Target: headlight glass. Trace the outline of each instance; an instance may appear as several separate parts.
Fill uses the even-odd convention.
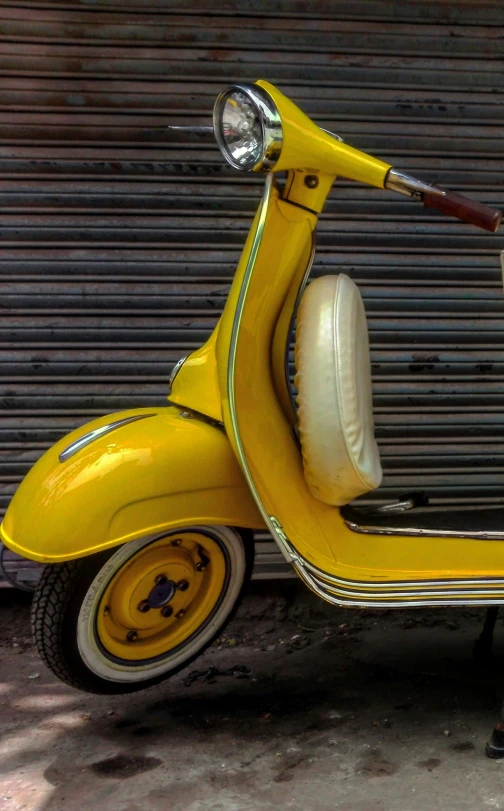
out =
[[[282,131],[280,117],[269,95],[260,87],[253,85],[235,85],[222,92],[216,102],[214,110],[214,130],[217,142],[225,158],[234,168],[250,171],[269,171],[275,164],[281,151],[282,139]]]
[[[240,91],[235,91],[230,94],[225,101],[222,110],[221,125],[222,135],[230,155],[236,163],[245,169],[252,167],[259,161],[262,152],[263,138],[262,128],[257,109],[253,107],[248,97]]]

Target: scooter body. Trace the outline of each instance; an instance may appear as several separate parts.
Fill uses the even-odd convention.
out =
[[[67,574],[84,607],[74,616],[81,678],[69,652],[62,678],[85,689],[105,692],[137,689],[174,672],[207,645],[219,622],[228,618],[250,569],[250,530],[268,528],[285,557],[308,586],[327,601],[343,606],[396,608],[424,605],[504,604],[504,528],[462,530],[431,517],[415,520],[416,497],[380,513],[345,506],[352,498],[378,486],[381,470],[372,425],[367,338],[360,297],[351,280],[314,283],[310,302],[304,292],[313,257],[317,219],[338,174],[382,188],[395,189],[494,231],[499,223],[498,213],[404,176],[385,163],[350,148],[316,126],[273,86],[261,82],[228,90],[218,105],[242,103],[250,119],[249,103],[255,103],[263,118],[263,151],[251,170],[268,172],[264,195],[248,237],[220,322],[205,345],[176,366],[171,381],[167,408],[139,409],[103,417],[63,438],[36,463],[14,496],[0,531],[6,546],[26,557],[51,564],[34,613],[40,612],[64,562],[90,559],[90,573]],[[296,313],[299,317],[296,344],[298,412],[289,381],[289,343]],[[320,433],[332,431],[343,444],[341,465],[334,467],[335,446]],[[228,132],[216,123],[219,146],[233,166],[237,156],[226,154]],[[48,665],[57,670],[40,633],[39,648]],[[60,624],[68,629],[70,610],[67,599]],[[405,505],[412,507],[410,521],[396,515]],[[287,171],[284,186],[278,185],[272,172]],[[334,408],[339,423],[325,423]],[[191,624],[181,635],[180,628],[190,615]],[[324,302],[324,289],[332,297],[330,308]],[[193,597],[176,610],[185,593]],[[240,572],[235,587],[232,566]]]

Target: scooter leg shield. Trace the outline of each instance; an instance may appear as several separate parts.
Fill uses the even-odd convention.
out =
[[[263,523],[225,433],[220,427],[187,415],[175,407],[136,409],[101,418],[78,429],[61,440],[39,459],[16,491],[0,529],[0,536],[7,547],[24,557],[42,562],[59,562],[83,557],[126,542],[183,526],[202,524],[262,528]]]

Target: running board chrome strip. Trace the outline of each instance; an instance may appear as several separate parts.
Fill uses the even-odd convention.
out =
[[[484,589],[488,587],[501,587],[504,592],[504,577],[457,578],[453,579],[449,578],[418,580],[386,581],[357,581],[337,577],[321,570],[311,564],[294,551],[291,558],[301,565],[317,580],[321,580],[327,585],[339,586],[343,590],[367,590],[371,593],[382,593],[388,590],[406,590],[411,594],[426,588],[437,589],[447,589],[452,586],[469,588],[480,587]]]
[[[269,516],[270,522],[276,530],[275,537],[284,554],[290,559],[295,570],[302,580],[317,594],[329,603],[342,607],[385,608],[428,607],[458,605],[504,605],[504,577],[489,577],[453,579],[399,581],[354,581],[337,577],[321,570],[311,564],[296,551],[286,536],[277,519],[273,516]]]
[[[453,530],[411,528],[378,527],[367,525],[360,525],[345,519],[345,524],[351,531],[361,534],[384,535],[401,535],[431,537],[449,537],[480,540],[504,540],[504,532],[491,532],[481,531],[465,532]]]
[[[433,598],[429,592],[413,596],[408,599],[400,598],[392,600],[387,596],[377,595],[367,599],[345,595],[341,590],[329,589],[324,581],[311,574],[299,560],[294,563],[294,567],[301,578],[312,590],[326,601],[340,607],[379,608],[395,608],[449,606],[477,606],[504,605],[504,588],[499,598],[492,591],[486,596],[479,590],[465,592],[461,594],[450,592],[448,598],[445,592],[440,592],[438,597]]]
[[[329,603],[342,607],[385,608],[428,607],[458,605],[504,605],[504,577],[400,581],[353,581],[331,575],[315,567],[295,551],[282,531],[277,538],[285,553],[290,556],[293,566],[300,577],[312,590]]]

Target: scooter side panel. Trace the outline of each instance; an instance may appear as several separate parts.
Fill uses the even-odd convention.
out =
[[[192,524],[215,524],[259,528],[264,526],[224,431],[198,419],[182,417],[177,407],[153,409],[137,409],[103,417],[77,430],[61,440],[41,457],[20,485],[9,507],[0,531],[3,542],[16,553],[39,562],[58,562],[82,557],[141,537]],[[136,418],[105,434],[100,435],[62,462],[59,455],[71,444],[89,432],[127,418]]]
[[[303,560],[317,570],[319,578],[326,577],[336,595],[335,602],[344,603],[338,595],[344,589],[353,593],[346,601],[364,605],[371,604],[376,592],[390,590],[389,604],[403,604],[412,598],[413,590],[419,591],[422,599],[431,599],[421,582],[436,583],[433,600],[499,602],[504,601],[504,544],[492,540],[449,537],[363,535],[353,532],[345,523],[338,509],[316,500],[309,491],[304,478],[301,451],[279,402],[271,371],[271,344],[277,319],[283,305],[295,268],[294,253],[299,253],[313,226],[311,215],[298,208],[295,216],[283,202],[270,198],[264,210],[255,261],[250,262],[236,316],[229,365],[229,406],[224,408],[225,424],[264,519],[277,542],[298,569]],[[477,584],[466,586],[463,581],[479,579]],[[271,274],[272,263],[276,272]]]

